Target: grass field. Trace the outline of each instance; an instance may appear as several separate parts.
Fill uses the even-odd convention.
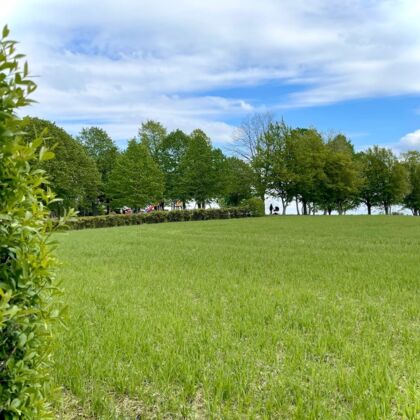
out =
[[[412,217],[277,217],[137,226],[69,232],[58,235],[60,258],[63,264],[60,273],[68,306],[68,331],[59,331],[55,353],[56,365],[55,380],[65,388],[64,410],[69,414],[116,418],[156,417],[235,418],[415,418],[420,415],[420,286],[420,219]]]

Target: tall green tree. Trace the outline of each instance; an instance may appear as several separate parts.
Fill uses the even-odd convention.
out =
[[[160,144],[158,152],[160,168],[164,174],[165,178],[165,190],[164,195],[165,199],[170,200],[173,206],[177,200],[185,202],[186,198],[182,193],[179,187],[182,176],[180,165],[182,159],[186,152],[191,138],[181,130],[175,130],[167,135]]]
[[[116,208],[124,206],[129,206],[133,208],[142,208],[149,204],[162,200],[164,191],[164,176],[156,162],[154,161],[146,144],[133,139],[129,141],[127,149],[118,156],[116,164],[110,175],[107,192],[112,200],[112,207]]]
[[[325,174],[324,170],[326,158],[326,152],[324,143],[321,135],[314,129],[303,129],[300,128],[292,130],[290,134],[286,139],[286,146],[287,154],[286,161],[288,170],[293,183],[291,190],[296,199],[302,202],[303,214],[307,215],[315,206],[321,202],[321,188],[322,184],[325,180]]]
[[[321,187],[321,192],[322,196],[321,201],[323,207],[330,215],[332,210],[337,210],[340,215],[346,210],[356,206],[358,193],[361,185],[361,177],[359,165],[356,159],[353,146],[349,140],[343,135],[337,135],[326,142],[326,152],[324,169],[325,177]]]
[[[407,171],[390,149],[375,146],[365,151],[360,154],[362,165],[362,186],[360,195],[362,200],[367,206],[368,210],[368,214],[371,214],[371,207],[374,205],[380,205],[384,209],[386,214],[388,214],[392,205],[402,203],[406,195],[409,191],[409,183]]]
[[[410,187],[409,192],[404,199],[404,205],[412,211],[413,215],[420,216],[420,152],[416,151],[410,151],[402,155],[403,163],[406,169],[408,174]]]
[[[62,214],[65,208],[73,207],[78,209],[83,212],[91,212],[96,203],[98,197],[100,185],[100,174],[94,161],[87,153],[83,146],[64,130],[50,121],[37,118],[26,117],[22,120],[21,127],[26,133],[27,140],[31,141],[36,138],[45,130],[46,134],[44,141],[45,145],[54,150],[55,155],[55,159],[40,163],[40,167],[48,173],[51,187],[59,196],[63,201],[55,204],[54,209],[58,214]]]
[[[192,132],[190,136],[191,139],[185,153],[180,162],[180,169],[181,177],[179,185],[179,194],[189,200],[191,199],[195,200],[199,208],[204,208],[207,202],[219,196],[218,185],[220,185],[220,178],[222,175],[218,169],[222,166],[220,153],[213,150],[209,137],[201,130],[197,129]]]
[[[167,135],[167,131],[165,127],[159,122],[153,120],[149,120],[142,124],[139,130],[139,140],[148,146],[151,154],[153,158],[160,166],[161,162],[160,163],[161,158],[160,153],[162,149],[162,145]]]
[[[238,206],[243,200],[251,198],[254,176],[252,169],[246,162],[236,157],[227,157],[225,161],[224,167],[222,171],[223,175],[223,197],[224,203],[228,206]]]
[[[256,150],[256,155],[253,161],[253,167],[255,172],[259,174],[259,182],[265,191],[276,197],[280,198],[282,202],[282,208],[283,214],[286,214],[287,208],[293,198],[294,175],[291,171],[287,163],[288,156],[287,149],[287,137],[291,135],[291,130],[283,121],[271,123],[261,138]]]
[[[88,154],[95,162],[101,177],[102,183],[106,183],[115,164],[118,154],[118,149],[115,143],[111,138],[106,131],[98,127],[90,127],[88,128],[83,128],[77,137],[77,139],[83,146]]]

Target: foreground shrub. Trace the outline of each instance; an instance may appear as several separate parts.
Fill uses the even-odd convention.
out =
[[[44,172],[36,168],[38,162],[50,159],[54,155],[41,146],[43,141],[40,137],[28,144],[19,128],[19,123],[14,110],[30,103],[27,97],[37,87],[28,77],[27,65],[21,66],[22,55],[15,53],[15,42],[7,40],[9,30],[5,26],[0,43],[0,315],[0,418],[10,419],[19,418],[43,419],[52,417],[51,410],[52,395],[48,380],[50,362],[49,343],[51,335],[51,324],[58,314],[52,298],[55,293],[53,268],[55,261],[49,239],[52,228],[47,206],[55,201],[53,193],[43,186],[47,183]]]
[[[261,212],[255,209],[255,206],[245,206],[240,207],[213,209],[175,210],[169,211],[156,211],[149,213],[141,213],[129,215],[113,214],[103,216],[79,217],[70,223],[70,227],[74,229],[83,229],[118,226],[131,225],[139,225],[145,223],[179,222],[184,221],[197,221],[234,218],[249,217],[260,216]]]
[[[252,216],[256,217],[265,215],[265,205],[263,200],[259,198],[254,197],[243,201],[242,204],[245,208],[246,206],[250,211]]]

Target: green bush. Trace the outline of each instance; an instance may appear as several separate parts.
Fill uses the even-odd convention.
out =
[[[168,221],[167,216],[168,212],[164,211],[154,211],[150,213],[143,214],[143,217],[144,223],[160,223]]]
[[[250,198],[246,200],[245,200],[241,203],[244,207],[248,208],[251,213],[251,216],[256,217],[265,215],[265,205],[263,200],[259,198]]]
[[[168,222],[177,222],[184,221],[184,211],[182,210],[171,210],[173,211],[169,211],[168,214],[167,218]]]
[[[236,218],[244,217],[259,216],[258,212],[251,206],[214,209],[175,210],[169,211],[156,211],[149,213],[140,213],[129,215],[114,214],[102,216],[82,217],[78,217],[68,224],[73,229],[83,229],[107,227],[130,225],[138,225],[142,224],[170,222],[193,221]]]
[[[7,39],[9,31],[5,26],[0,41],[0,313],[0,418],[10,419],[21,418],[39,419],[52,418],[51,407],[53,395],[49,382],[51,323],[60,315],[52,297],[57,293],[54,284],[54,269],[55,261],[50,240],[53,224],[49,216],[48,206],[55,202],[54,194],[48,189],[44,171],[36,169],[38,163],[52,158],[53,154],[44,147],[42,137],[28,142],[20,131],[20,122],[14,113],[17,109],[30,103],[28,96],[37,87],[28,77],[27,63],[22,66],[22,55],[16,53],[15,48],[16,43]]]

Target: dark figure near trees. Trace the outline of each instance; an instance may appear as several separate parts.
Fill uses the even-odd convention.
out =
[[[273,204],[271,203],[269,207],[270,215],[272,215],[273,211]]]

